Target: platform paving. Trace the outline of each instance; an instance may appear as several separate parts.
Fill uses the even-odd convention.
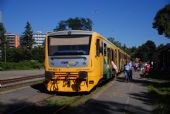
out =
[[[0,80],[10,79],[23,77],[30,76],[39,75],[43,75],[44,73],[44,69],[39,69],[35,70],[20,70],[6,71],[0,71]]]
[[[129,82],[125,82],[124,80],[124,76],[122,73],[116,80],[109,83],[109,87],[108,85],[105,90],[100,93],[93,98],[88,101],[84,104],[80,106],[74,107],[76,108],[72,111],[70,111],[70,114],[114,114],[152,114],[152,112],[154,108],[153,107],[151,98],[149,98],[147,92],[147,88],[146,84],[148,83],[147,79],[144,79],[140,77],[139,73],[137,73],[137,72],[133,74],[133,81]]]

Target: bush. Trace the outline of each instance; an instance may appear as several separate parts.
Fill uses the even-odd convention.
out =
[[[37,48],[33,48],[31,51],[32,55],[32,59],[34,60],[38,60],[39,62],[43,62],[44,60],[44,48],[38,47]]]
[[[0,70],[20,70],[33,69],[37,69],[37,68],[39,69],[43,67],[44,55],[44,48],[40,47],[36,47],[38,48],[29,49],[25,48],[9,48],[5,51],[7,51],[6,59],[7,57],[7,62],[6,64],[3,62],[0,63]],[[4,59],[0,60],[3,61],[4,61]]]
[[[7,51],[6,59],[7,57],[7,62],[18,62],[28,60],[36,60],[40,62],[43,62],[44,60],[44,48],[40,47],[36,47],[38,48],[34,48],[30,50],[26,48],[9,48],[5,51]],[[0,60],[2,61],[5,59]]]
[[[3,62],[0,63],[0,66],[1,70],[23,70],[38,69],[43,68],[43,63],[41,63],[35,60],[29,60],[31,61],[26,60],[25,61],[15,62],[7,62],[6,64]]]

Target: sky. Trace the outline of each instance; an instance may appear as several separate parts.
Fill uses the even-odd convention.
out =
[[[93,22],[93,31],[100,33],[103,36],[107,38],[110,37],[114,37],[116,40],[129,47],[135,46],[139,46],[143,44],[147,41],[150,40],[154,41],[156,45],[170,43],[170,39],[165,38],[163,35],[158,35],[157,30],[152,28],[152,24],[155,16],[158,10],[162,8],[167,4],[170,3],[170,0],[0,0],[0,11],[1,16],[0,19],[4,24],[6,31],[11,33],[15,33],[20,35],[24,32],[27,20],[31,25],[34,32],[41,31],[45,33],[53,31],[53,30],[61,20],[66,20],[71,17],[71,18],[80,17],[90,18]]]

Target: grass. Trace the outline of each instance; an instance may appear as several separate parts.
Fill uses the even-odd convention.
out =
[[[81,98],[79,97],[81,96],[70,96],[72,97],[66,96],[60,96],[56,97],[53,97],[44,101],[47,106],[51,106],[49,105],[55,106],[53,105],[59,106],[68,105],[73,102],[77,99]]]
[[[153,104],[154,102],[155,109],[153,113],[156,114],[170,114],[170,81],[166,80],[163,80],[157,79],[155,80],[154,81],[154,82],[148,85],[149,94],[153,100]]]
[[[39,61],[31,60],[29,61],[27,60],[23,61],[17,62],[8,62],[5,64],[4,62],[0,62],[0,69],[1,71],[10,70],[25,70],[38,69],[43,68],[43,63],[37,62]]]

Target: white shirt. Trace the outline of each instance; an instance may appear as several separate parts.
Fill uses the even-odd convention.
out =
[[[131,62],[127,65],[129,65],[129,69],[132,70],[132,62]]]
[[[129,71],[130,69],[130,67],[128,63],[126,66],[125,64],[125,70]]]

